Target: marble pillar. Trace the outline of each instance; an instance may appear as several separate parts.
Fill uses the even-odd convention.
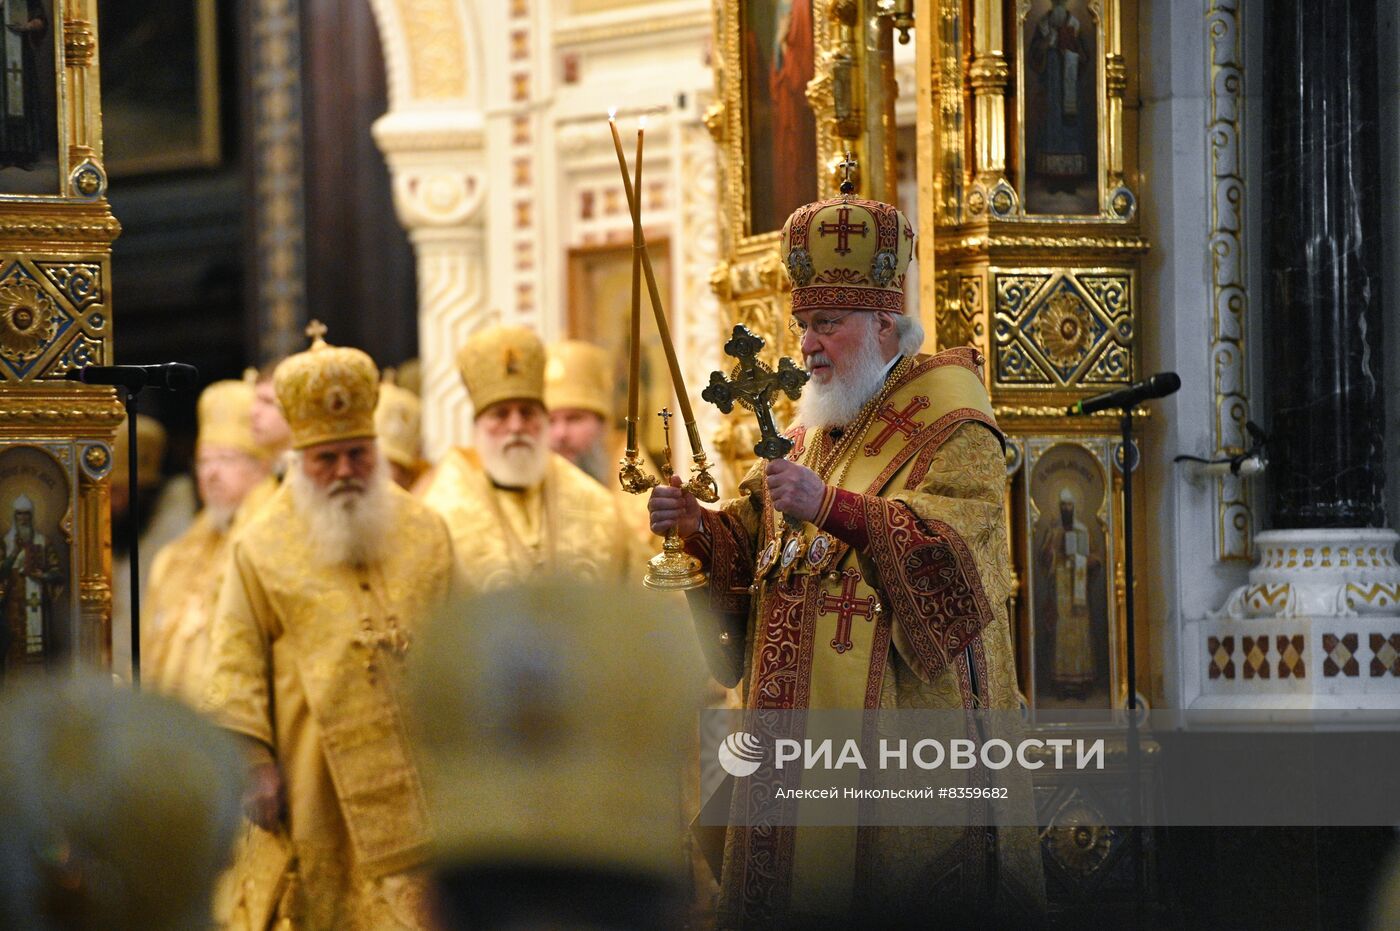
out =
[[[1384,523],[1383,365],[1381,349],[1381,201],[1379,195],[1377,0],[1275,0],[1265,14],[1265,105],[1264,240],[1268,286],[1265,297],[1267,429],[1272,436],[1268,477],[1268,525],[1275,530],[1381,527]]]

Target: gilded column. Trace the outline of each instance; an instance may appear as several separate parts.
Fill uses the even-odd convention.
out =
[[[974,188],[968,199],[968,211],[975,216],[990,210],[991,214],[998,217],[1008,216],[1017,210],[1017,194],[1006,180],[1006,128],[1004,95],[1009,73],[1004,47],[1003,7],[1000,2],[983,2],[975,4],[972,38],[975,52],[968,75],[974,96]]]

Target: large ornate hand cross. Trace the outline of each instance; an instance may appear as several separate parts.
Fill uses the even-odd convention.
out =
[[[765,345],[765,341],[742,325],[736,325],[725,347],[725,353],[739,361],[728,377],[718,370],[712,373],[709,384],[702,393],[702,398],[714,404],[725,414],[731,413],[735,402],[754,412],[757,417],[761,438],[754,448],[755,454],[764,459],[773,460],[784,458],[793,447],[793,442],[779,434],[772,415],[772,405],[779,390],[792,400],[797,400],[811,375],[787,357],[781,359],[776,371],[759,361],[758,354]]]

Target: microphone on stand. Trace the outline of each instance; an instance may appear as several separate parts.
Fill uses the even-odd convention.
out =
[[[91,385],[119,386],[135,392],[147,387],[169,390],[185,390],[195,388],[198,380],[198,371],[195,366],[183,363],[170,362],[150,365],[115,365],[105,366],[91,365],[71,370],[65,375],[65,379]]]
[[[1067,408],[1067,415],[1089,415],[1105,409],[1129,409],[1144,401],[1165,397],[1179,390],[1181,383],[1179,376],[1173,372],[1165,372],[1156,374],[1136,383],[1084,399]]]
[[[138,393],[146,387],[174,390],[193,389],[198,383],[198,370],[194,365],[171,362],[151,365],[90,365],[68,371],[64,377],[68,380],[93,385],[117,386],[127,414],[128,448],[128,505],[130,517],[128,529],[130,602],[132,685],[140,688],[140,561],[139,546],[140,506],[137,457],[138,445],[136,422]]]

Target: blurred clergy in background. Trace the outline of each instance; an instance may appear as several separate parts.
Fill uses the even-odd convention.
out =
[[[143,622],[143,675],[148,685],[197,706],[207,685],[211,619],[223,574],[231,531],[240,516],[240,507],[250,490],[270,474],[272,451],[254,441],[251,424],[254,387],[251,378],[245,381],[225,380],[210,385],[199,395],[195,471],[202,507],[190,529],[160,550],[152,565]]]
[[[565,573],[584,581],[622,580],[641,565],[644,555],[615,498],[583,471],[549,449],[549,417],[544,402],[546,352],[538,336],[528,327],[495,325],[472,334],[458,353],[459,369],[476,412],[474,449],[454,448],[441,460],[424,494],[424,501],[446,518],[468,584],[478,590],[491,590],[521,582],[541,572]]]

